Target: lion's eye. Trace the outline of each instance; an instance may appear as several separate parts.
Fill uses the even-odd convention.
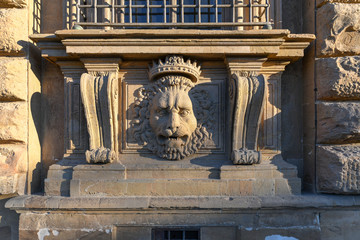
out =
[[[190,110],[186,109],[180,109],[179,114],[180,116],[184,117],[188,115],[189,113],[190,115]]]
[[[160,109],[162,108],[158,109],[157,110],[157,114],[161,116],[163,116],[167,114],[167,110],[165,109]]]

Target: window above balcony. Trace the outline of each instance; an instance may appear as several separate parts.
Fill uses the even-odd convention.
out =
[[[273,24],[276,28],[280,28],[281,18],[281,13],[279,6],[281,0],[69,0],[67,6],[67,11],[68,19],[67,24],[70,29],[76,26],[80,26],[85,29],[98,29],[151,28],[181,28],[204,29],[232,29],[241,30],[270,28]]]

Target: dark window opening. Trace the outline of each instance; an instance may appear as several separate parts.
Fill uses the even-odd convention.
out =
[[[200,240],[200,231],[197,229],[153,229],[153,240]]]

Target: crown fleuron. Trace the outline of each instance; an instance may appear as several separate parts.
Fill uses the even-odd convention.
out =
[[[149,68],[149,77],[150,81],[152,80],[156,80],[156,79],[165,75],[182,75],[187,77],[191,79],[191,81],[195,83],[197,82],[199,78],[201,73],[200,66],[197,66],[196,60],[192,63],[189,59],[185,62],[182,56],[172,55],[166,57],[165,62],[162,62],[160,59],[157,63],[153,61],[153,66]]]

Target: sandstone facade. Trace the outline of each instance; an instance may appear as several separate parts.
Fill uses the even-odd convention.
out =
[[[0,104],[0,111],[3,113],[0,117],[1,126],[0,135],[0,142],[27,142],[27,128],[26,124],[27,114],[27,107],[26,103],[22,102],[4,102]]]
[[[13,57],[0,57],[0,78],[2,79],[0,87],[0,101],[14,101],[19,100],[23,101],[27,99],[27,82],[23,80],[27,78],[26,68],[27,70],[27,60],[25,59]]]
[[[327,3],[318,9],[316,14],[317,20],[317,56],[327,56],[352,55],[360,53],[360,48],[358,44],[360,37],[360,8],[359,4],[353,3]]]
[[[27,6],[27,1],[25,0],[1,0],[0,3],[0,8],[10,8],[14,7],[19,8],[23,8]]]
[[[152,239],[157,230],[189,229],[198,231],[202,239],[356,239],[359,233],[358,227],[360,207],[359,169],[360,141],[360,84],[360,2],[356,0],[308,0],[300,1],[282,0],[282,6],[276,6],[277,0],[272,1],[274,8],[270,17],[285,29],[237,31],[226,30],[156,29],[119,29],[69,30],[75,20],[75,3],[68,9],[63,9],[65,1],[43,1],[40,8],[38,1],[0,0],[0,200],[0,239],[72,239],[78,238],[101,239]],[[202,63],[197,86],[185,93],[187,103],[175,110],[169,101],[152,101],[154,85],[149,84],[148,68],[152,61],[159,65],[165,62],[166,56],[177,56]],[[182,148],[190,134],[203,128],[207,138],[190,142],[197,149],[178,158],[174,151]],[[181,125],[190,128],[181,134],[175,131],[190,111],[187,105],[194,105],[193,120]],[[161,77],[180,79],[190,75],[180,67],[177,76],[160,73]],[[168,86],[156,96],[176,96]],[[168,155],[158,151],[160,143],[166,142]],[[99,18],[108,16],[109,11],[99,9]],[[302,188],[315,194],[300,195]],[[163,127],[159,128],[155,120],[161,118]],[[143,89],[148,94],[139,95],[138,89]],[[114,162],[109,164],[92,165],[97,162]],[[44,196],[30,195],[39,190]],[[133,128],[141,129],[132,137]],[[172,71],[161,67],[155,71]],[[303,51],[309,44],[302,62]],[[143,107],[132,108],[137,103]]]
[[[358,170],[356,166],[359,150],[356,145],[360,140],[358,137],[359,128],[358,123],[358,113],[359,85],[360,79],[359,58],[360,50],[358,44],[360,36],[359,26],[360,20],[360,4],[356,1],[317,1],[318,10],[316,15],[317,19],[317,54],[316,65],[316,77],[317,97],[318,101],[317,105],[317,143],[319,144],[316,151],[317,161],[317,170],[318,176],[317,183],[319,191],[331,193],[357,193],[356,175]]]
[[[24,53],[24,48],[27,43],[28,35],[28,30],[27,13],[27,9],[0,8],[0,34],[2,37],[0,40],[0,55],[7,54],[15,54]]]
[[[339,101],[348,100],[358,100],[360,97],[360,56],[348,56],[347,57],[325,58],[321,58],[317,59],[316,64],[316,68],[317,72],[316,76],[317,90],[317,96],[319,100]]]
[[[34,184],[37,178],[34,170],[40,151],[35,146],[39,146],[38,137],[34,137],[34,122],[38,117],[33,115],[36,111],[37,100],[32,98],[34,93],[39,85],[39,67],[33,65],[39,57],[37,52],[34,48],[30,49],[29,36],[29,26],[33,24],[34,13],[29,14],[29,10],[34,8],[34,3],[26,4],[29,2],[22,0],[1,0],[0,3],[0,118],[0,200],[0,216],[1,220],[0,227],[0,239],[18,239],[18,230],[19,220],[17,214],[4,208],[5,202],[10,198],[19,195],[24,195],[34,190]]]
[[[354,145],[332,145],[328,146],[324,145],[325,146],[318,146],[317,150],[317,154],[322,157],[322,161],[320,161],[317,167],[318,172],[319,188],[320,192],[341,193],[353,194],[357,194],[360,192],[359,183],[359,172],[358,172],[360,161],[359,153],[360,149],[360,146]]]
[[[358,102],[322,102],[317,104],[318,114],[318,143],[350,143],[359,142],[359,121],[360,113],[359,108],[360,106]]]

